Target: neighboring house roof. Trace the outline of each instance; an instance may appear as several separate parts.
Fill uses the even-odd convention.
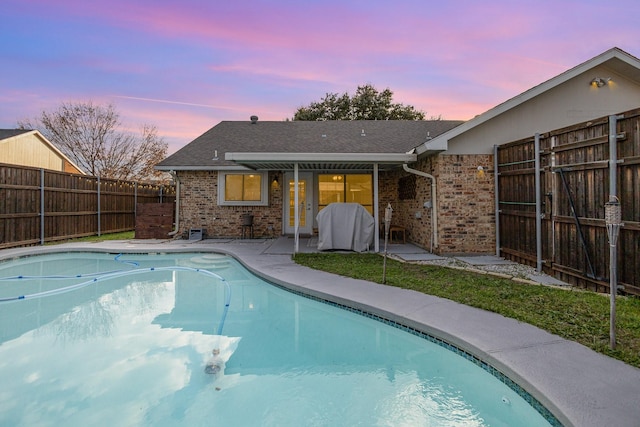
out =
[[[87,173],[84,172],[71,160],[37,130],[13,129],[0,129],[0,142],[10,142],[17,141],[21,138],[32,136],[36,137],[45,147],[59,157],[63,163],[62,171],[85,175]],[[25,162],[24,166],[35,166],[33,161],[38,159],[30,159],[30,162]]]
[[[603,66],[640,86],[640,60],[619,48],[614,47],[591,59],[504,102],[455,128],[436,137],[416,147],[416,154],[422,155],[436,154],[447,150],[452,139],[486,123],[508,111],[513,109],[599,66]],[[577,120],[566,125],[575,124]],[[543,129],[540,131],[548,131],[552,129]],[[614,111],[610,114],[613,114],[621,111]],[[531,135],[524,135],[519,138],[526,137]],[[629,106],[624,106],[622,111]],[[595,116],[588,119],[598,118]]]
[[[406,121],[402,120],[374,121],[255,121],[224,121],[215,126],[175,153],[155,166],[160,170],[224,170],[248,167],[254,169],[291,169],[294,162],[302,169],[341,169],[370,168],[372,163],[377,163],[396,166],[416,159],[415,154],[409,153],[416,146],[463,123],[462,121]]]
[[[33,132],[34,131],[23,129],[0,129],[0,140],[2,140],[10,138],[19,135],[31,132]]]

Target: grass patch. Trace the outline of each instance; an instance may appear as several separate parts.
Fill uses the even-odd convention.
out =
[[[386,284],[449,299],[470,306],[493,312],[528,323],[569,340],[580,343],[596,351],[620,360],[632,366],[640,367],[640,299],[633,297],[618,297],[616,301],[616,331],[617,345],[615,350],[609,349],[609,300],[608,295],[573,289],[568,290],[520,283],[498,277],[443,267],[403,263],[387,258]],[[309,254],[295,254],[295,262],[315,269],[382,284],[383,257],[376,254],[313,253]]]
[[[100,236],[95,235],[72,239],[56,241],[54,242],[47,242],[46,245],[52,245],[64,243],[79,242],[99,242],[113,240],[129,240],[134,239],[135,231],[126,231],[124,232],[103,234]]]

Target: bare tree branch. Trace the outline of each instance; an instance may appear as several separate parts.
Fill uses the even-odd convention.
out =
[[[156,127],[148,124],[142,125],[140,135],[124,131],[115,107],[110,104],[106,106],[96,105],[91,102],[80,102],[76,103],[63,103],[54,111],[42,111],[40,116],[32,122],[28,120],[18,122],[18,126],[25,129],[37,129],[86,173],[107,178],[127,180],[147,181],[160,177],[162,173],[154,170],[154,166],[166,156],[168,145],[158,136]]]

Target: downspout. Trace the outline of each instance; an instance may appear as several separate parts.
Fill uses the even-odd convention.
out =
[[[179,217],[180,195],[180,182],[177,175],[174,170],[168,171],[172,177],[174,181],[176,186],[175,207],[175,229],[171,232],[167,234],[172,237],[176,235],[179,231]]]
[[[431,187],[432,209],[431,219],[433,248],[437,248],[438,246],[437,210],[436,185],[436,179],[433,175],[414,169],[408,167],[407,164],[403,164],[403,169],[407,172],[417,175],[425,177],[431,179]]]

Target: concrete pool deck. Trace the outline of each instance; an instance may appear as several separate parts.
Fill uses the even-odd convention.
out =
[[[274,283],[321,298],[368,312],[445,340],[485,361],[519,384],[547,408],[567,427],[640,426],[640,370],[593,351],[584,346],[548,333],[530,325],[492,313],[417,292],[339,276],[311,269],[295,264],[291,258],[294,243],[281,239],[221,240],[214,239],[199,241],[173,240],[150,240],[108,241],[97,243],[76,243],[1,250],[0,260],[29,255],[63,251],[105,251],[113,253],[143,253],[216,251],[234,256],[253,272]],[[398,244],[397,253],[408,252]],[[312,247],[308,249],[299,252],[313,252]]]

